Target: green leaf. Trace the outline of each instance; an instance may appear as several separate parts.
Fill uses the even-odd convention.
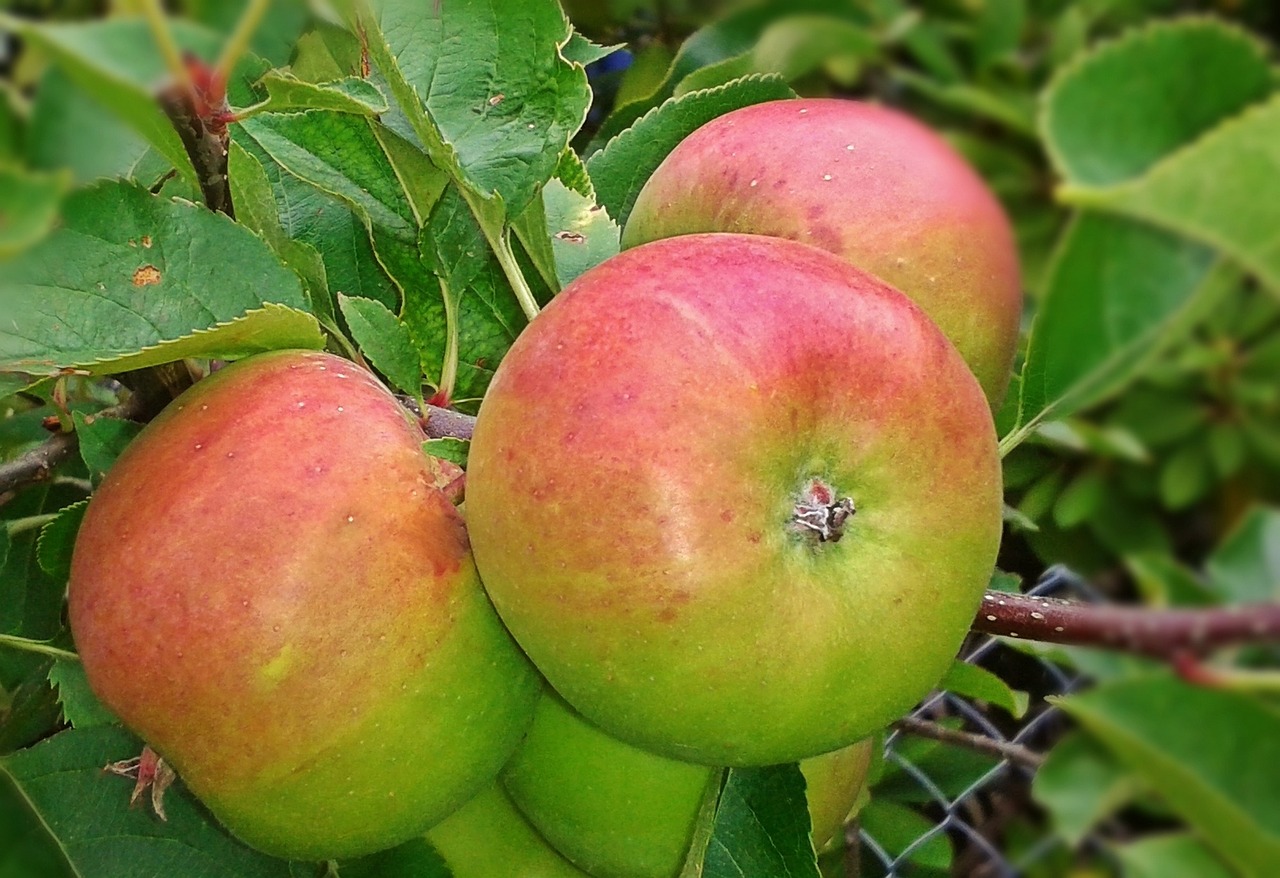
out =
[[[325,328],[336,336],[341,335],[337,328],[324,260],[319,251],[309,244],[293,239],[287,235],[280,221],[272,185],[262,164],[239,143],[231,142],[228,156],[228,177],[238,222],[255,232],[270,246],[282,263],[298,275],[303,284],[310,307]]]
[[[673,96],[677,97],[693,91],[715,87],[750,74],[776,74],[789,83],[811,72],[833,57],[863,60],[873,57],[880,49],[879,41],[864,25],[834,15],[816,14],[798,14],[785,17],[768,25],[750,51],[704,67],[688,75],[676,86]]]
[[[1172,556],[1158,553],[1141,553],[1127,556],[1124,561],[1146,603],[1153,606],[1203,606],[1217,603],[1215,596],[1195,574]]]
[[[538,277],[549,289],[558,292],[561,287],[556,270],[556,252],[548,234],[547,193],[545,188],[511,224],[511,231],[536,271]],[[553,177],[546,186],[557,184],[557,180]]]
[[[172,166],[127,124],[109,113],[96,101],[80,90],[60,67],[48,68],[40,80],[30,115],[30,121],[26,135],[26,163],[34,168],[48,170],[70,170],[76,185],[90,184],[101,177],[120,177],[134,179],[148,187],[156,183],[162,175],[172,171]],[[83,137],[83,131],[93,130],[93,138]]]
[[[67,198],[62,228],[7,266],[0,293],[8,305],[7,320],[0,327],[0,368],[51,373],[62,367],[81,366],[97,371],[124,370],[191,356],[211,356],[263,348],[264,343],[298,345],[319,334],[312,317],[287,311],[307,306],[297,277],[282,266],[261,239],[225,217],[189,203],[161,199],[126,183],[104,183]],[[261,312],[256,318],[230,323],[252,311]],[[288,308],[263,309],[268,302]],[[156,347],[182,338],[182,344]]]
[[[268,94],[268,100],[251,108],[254,113],[281,113],[293,111],[324,110],[367,116],[376,116],[387,111],[389,106],[385,97],[374,84],[363,78],[350,76],[318,84],[306,81],[284,71],[272,70],[261,81]]]
[[[1156,23],[1134,31],[1081,57],[1053,81],[1045,95],[1041,129],[1051,159],[1066,181],[1077,186],[1112,186],[1138,177],[1221,122],[1267,96],[1275,83],[1265,47],[1258,39],[1224,23],[1204,18],[1190,18],[1178,21]]]
[[[27,133],[27,114],[19,110],[20,102],[13,84],[9,82],[0,85],[0,159],[12,161],[22,157],[22,143]]]
[[[1159,487],[1161,501],[1167,509],[1175,510],[1185,508],[1203,496],[1211,486],[1212,467],[1204,446],[1197,442],[1183,446],[1165,460],[1160,472]]]
[[[70,562],[74,543],[88,503],[86,499],[61,509],[58,513],[57,517],[43,526],[37,539],[37,561],[41,569],[55,582],[66,584],[70,575]]]
[[[546,209],[546,234],[550,236],[558,282],[563,287],[584,272],[618,253],[620,230],[604,208],[596,204],[594,200],[579,194],[553,177],[544,190]]]
[[[1063,417],[1117,391],[1135,376],[1142,364],[1185,330],[1238,282],[1236,273],[1226,266],[1215,266],[1212,250],[1122,218],[1085,213],[1078,215],[1063,236],[1048,281],[1048,290],[1033,325],[1021,381],[1020,426],[1001,440],[1002,452],[1018,445],[1041,421]]]
[[[974,700],[984,701],[1001,708],[1015,718],[1024,716],[1029,705],[1029,693],[1014,690],[1002,679],[986,669],[976,665],[957,660],[953,663],[937,687]]]
[[[0,570],[2,570],[7,562],[10,545],[10,537],[9,539],[7,528],[0,526]]]
[[[437,289],[418,288],[406,302],[404,315],[425,362],[442,364],[441,387],[453,389],[447,396],[452,400],[481,398],[496,366],[527,322],[503,271],[486,243],[484,234],[457,187],[450,187],[436,206],[421,237],[422,260],[439,281]]]
[[[138,756],[143,743],[119,727],[101,726],[64,732],[29,749],[0,760],[0,770],[11,777],[57,841],[78,874],[98,878],[133,878],[141,874],[182,876],[186,878],[290,878],[290,864],[252,851],[217,827],[179,782],[165,793],[166,822],[161,822],[146,808],[128,806],[133,780],[103,772],[104,765]]]
[[[295,114],[270,114],[253,117],[240,123],[240,128],[288,172],[326,192],[336,195],[360,212],[372,226],[406,242],[414,240],[419,220],[377,139],[367,119],[324,109]]]
[[[1035,105],[1031,96],[1022,91],[977,86],[965,81],[942,83],[908,69],[895,70],[896,78],[926,98],[945,108],[1000,124],[1013,133],[1032,138],[1036,136]]]
[[[82,662],[69,660],[56,660],[48,675],[50,685],[57,689],[58,699],[64,719],[75,728],[81,729],[107,725],[120,725],[120,720],[92,694]]]
[[[1053,509],[1054,521],[1060,528],[1071,528],[1089,520],[1105,501],[1109,486],[1100,468],[1091,467],[1080,474],[1067,485],[1059,495]]]
[[[1088,735],[1072,731],[1054,746],[1032,780],[1032,797],[1049,813],[1054,830],[1073,848],[1077,847],[1096,825],[1133,800],[1142,791],[1142,785],[1131,771],[1125,768],[1100,744]]]
[[[397,388],[420,398],[422,382],[419,356],[408,328],[381,304],[373,300],[340,295],[338,299],[342,313],[357,345],[374,366]]]
[[[361,48],[358,38],[348,30],[325,21],[318,21],[312,30],[302,36],[294,47],[290,72],[302,80],[315,83],[329,82],[358,74],[361,70]]]
[[[951,843],[945,831],[939,831],[936,821],[928,819],[912,808],[894,801],[877,798],[873,796],[871,801],[859,815],[860,826],[895,860],[910,852],[907,858],[911,864],[921,868],[937,870],[945,874],[949,873],[953,854]],[[927,836],[927,840],[916,846],[917,841]]]
[[[819,878],[812,844],[803,777],[795,763],[765,768],[729,770],[721,794],[703,864],[702,878],[753,878],[767,875],[773,878]]]
[[[598,202],[620,226],[624,224],[643,185],[666,156],[681,140],[706,123],[732,110],[754,104],[795,97],[794,93],[781,78],[774,76],[750,76],[712,89],[693,92],[667,101],[647,114],[588,159],[587,168],[596,190]]]
[[[398,846],[358,859],[341,861],[338,871],[339,878],[451,878],[452,874],[439,853],[425,839],[415,839]]]
[[[597,44],[577,31],[573,30],[568,41],[561,47],[561,54],[569,62],[586,66],[611,55],[617,51],[626,47],[626,43],[621,43],[605,46]]]
[[[0,14],[0,22],[49,54],[76,85],[136,131],[191,183],[197,183],[195,172],[177,131],[154,97],[154,89],[167,78],[167,72],[153,37],[143,20],[116,18],[85,23],[37,23]],[[218,38],[199,28],[179,25],[174,28],[175,36],[183,46],[207,57],[217,51]]]
[[[1251,510],[1208,559],[1206,567],[1211,587],[1231,603],[1242,603],[1280,600],[1280,509],[1260,507]]]
[[[243,175],[243,163],[238,163],[238,148],[257,160],[270,185],[280,225],[288,238],[313,248],[322,260],[325,284],[328,290],[374,299],[393,309],[399,306],[399,291],[376,257],[367,221],[343,200],[308,183],[287,171],[237,125],[232,128],[235,146],[230,155],[233,197],[237,188],[253,188],[253,182]],[[267,223],[265,206],[245,219],[252,223]],[[331,297],[326,305],[315,304],[318,314],[327,311],[332,314],[336,306]],[[261,235],[265,226],[254,225]]]
[[[79,878],[71,869],[58,847],[12,782],[6,777],[0,774],[0,878]]]
[[[497,192],[512,216],[520,214],[553,172],[562,152],[583,122],[591,98],[583,66],[566,61],[560,52],[571,36],[570,24],[558,4],[549,0],[456,0],[426,9],[416,0],[379,0],[359,5],[373,63],[394,83],[391,63],[415,97],[416,107],[403,107],[412,117],[424,109],[439,139],[415,128],[433,161],[441,168],[458,168],[479,193]],[[399,103],[408,104],[408,94],[392,86]]]
[[[799,13],[829,14],[833,12],[833,4],[828,0],[766,0],[766,2],[748,4],[716,19],[698,30],[682,44],[662,79],[650,93],[634,100],[620,102],[592,141],[592,149],[611,140],[674,95],[676,87],[687,77],[701,68],[741,56],[752,50],[767,27],[784,16]],[[853,7],[848,11],[852,21],[865,21],[866,16]],[[620,223],[624,220],[611,210]]]
[[[141,424],[117,418],[88,416],[76,411],[73,415],[76,432],[80,438],[79,449],[95,485],[99,483],[110,467],[142,428]]]
[[[981,69],[988,68],[1011,55],[1018,48],[1027,17],[1027,0],[986,0],[982,4],[976,23],[976,30],[973,48],[977,66]]]
[[[1271,289],[1280,292],[1280,96],[1216,127],[1192,145],[1154,166],[1147,174],[1131,182],[1104,189],[1073,186],[1060,190],[1062,200],[1141,219],[1209,244],[1234,257],[1260,277]]]
[[[465,469],[469,452],[470,440],[461,439],[452,437],[441,438],[428,440],[423,443],[423,450],[428,455],[452,462]]]
[[[0,633],[12,634],[36,640],[49,640],[58,635],[62,628],[62,615],[65,581],[51,576],[44,571],[38,561],[37,543],[40,531],[32,529],[9,537],[9,549],[0,573]],[[39,485],[24,490],[5,505],[5,517],[18,518],[53,513],[84,498],[81,489],[68,485]]]
[[[1236,874],[1199,839],[1189,834],[1167,834],[1145,838],[1135,842],[1113,846],[1112,850],[1121,863],[1123,878],[1232,878]]]
[[[24,171],[15,166],[0,163],[0,208],[0,259],[10,258],[43,238],[53,227],[57,219],[59,205],[70,181],[68,173],[43,173]]]
[[[1280,713],[1241,693],[1192,686],[1170,677],[1153,676],[1116,682],[1081,695],[1054,700],[1109,749],[1199,833],[1221,857],[1245,874],[1263,876],[1280,874],[1280,786],[1264,767],[1280,765]]]

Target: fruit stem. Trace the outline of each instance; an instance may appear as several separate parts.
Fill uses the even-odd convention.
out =
[[[523,311],[527,319],[531,321],[538,315],[540,308],[535,299],[531,289],[519,266],[510,242],[509,231],[504,229],[495,240],[491,241],[496,257]]]
[[[58,513],[47,513],[6,521],[4,525],[8,536],[12,537],[26,531],[36,529],[58,518]]]
[[[144,0],[142,7],[155,40],[171,76],[174,80],[174,87],[194,103],[196,95],[194,84],[191,78],[190,72],[174,39],[164,10],[160,0]]]
[[[74,661],[79,661],[79,657],[76,653],[49,645],[47,642],[29,639],[13,635],[0,634],[0,646],[6,646],[16,650],[49,656],[59,660]]]
[[[255,32],[270,4],[270,0],[251,0],[237,23],[236,28],[226,44],[214,68],[214,76],[216,81],[224,83],[228,81],[236,64],[244,53],[253,34]]]

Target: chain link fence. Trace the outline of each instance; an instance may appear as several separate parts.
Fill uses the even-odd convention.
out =
[[[908,802],[918,815],[920,831],[904,835],[901,820],[887,833],[868,812],[848,828],[842,862],[844,878],[892,878],[949,874],[966,878],[1011,878],[1029,873],[1057,874],[1049,859],[1071,856],[1060,839],[1049,832],[1030,796],[1030,783],[1043,756],[1071,726],[1062,711],[1045,701],[1046,696],[1071,693],[1084,685],[1085,677],[992,636],[974,636],[961,652],[965,661],[985,667],[1031,696],[1028,711],[1017,721],[1005,712],[949,692],[936,692],[887,735],[884,746],[884,773],[877,788]],[[1102,596],[1065,568],[1052,568],[1027,593],[1101,603]],[[976,758],[957,770],[954,763],[967,751]]]

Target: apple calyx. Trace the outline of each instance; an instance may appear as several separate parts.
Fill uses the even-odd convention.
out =
[[[163,822],[168,822],[164,806],[164,794],[177,778],[176,772],[149,746],[144,745],[142,752],[139,756],[111,763],[104,767],[103,771],[136,780],[129,802],[131,807],[136,806],[144,793],[149,787],[152,807],[157,817]]]
[[[816,536],[818,542],[838,542],[843,536],[846,523],[856,512],[854,501],[848,496],[836,500],[834,489],[817,479],[812,479],[803,491],[799,500],[794,504],[791,524],[800,532]]]

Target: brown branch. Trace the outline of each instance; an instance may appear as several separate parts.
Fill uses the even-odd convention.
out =
[[[0,497],[20,487],[49,479],[54,469],[72,455],[78,447],[78,437],[73,433],[65,433],[59,432],[37,447],[4,464],[0,464]]]
[[[474,431],[475,417],[449,409],[431,405],[426,405],[426,415],[422,419],[422,425],[428,437],[432,439],[443,438],[454,438],[470,440]]]
[[[128,373],[118,377],[132,385],[132,392],[122,403],[104,409],[91,417],[107,417],[138,421],[147,421],[156,414],[191,381],[188,375],[182,383],[179,370],[161,368]],[[39,446],[0,466],[0,497],[21,487],[49,479],[56,467],[74,455],[78,448],[79,437],[73,432],[58,432]]]
[[[979,734],[953,729],[929,721],[908,716],[895,721],[892,726],[901,732],[963,747],[978,752],[998,757],[1034,770],[1039,768],[1045,759],[1042,755],[1020,744],[1002,741]]]
[[[1245,644],[1280,643],[1280,604],[1262,603],[1225,608],[1159,610],[1139,607],[1098,606],[1053,598],[986,592],[972,629],[984,633],[1066,645],[1103,647],[1167,660],[1186,655],[1202,656],[1223,647]]]

